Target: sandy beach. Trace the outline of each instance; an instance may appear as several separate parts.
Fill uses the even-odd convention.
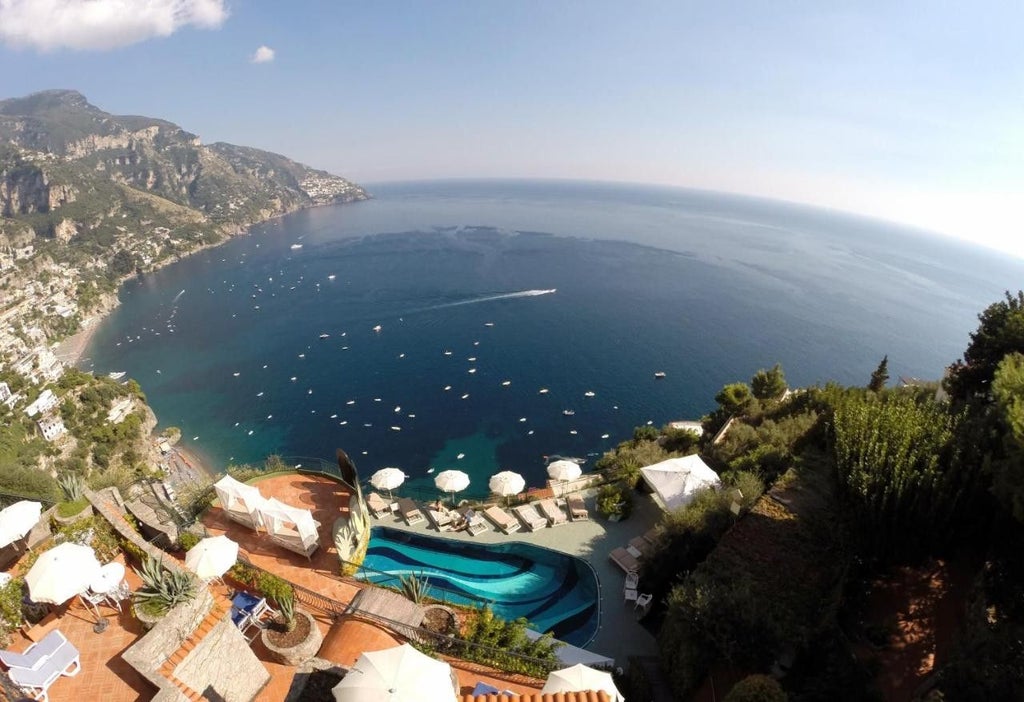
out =
[[[79,367],[83,360],[83,355],[89,344],[104,315],[95,315],[84,320],[78,332],[58,343],[54,351],[56,357],[66,365]]]

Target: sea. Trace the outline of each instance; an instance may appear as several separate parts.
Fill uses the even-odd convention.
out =
[[[255,227],[247,234],[124,284],[119,307],[100,323],[82,363],[97,373],[124,371],[140,383],[163,426],[180,426],[184,444],[204,456],[216,472],[230,463],[260,463],[269,455],[332,461],[338,447],[347,452],[364,478],[385,465],[403,469],[410,489],[431,491],[435,474],[454,467],[471,475],[466,497],[486,494],[488,476],[502,469],[521,473],[529,485],[542,485],[551,456],[584,459],[584,469],[641,425],[699,418],[714,407],[714,395],[726,383],[748,379],[759,369],[781,363],[791,388],[827,383],[864,384],[886,354],[892,378],[936,379],[965,349],[979,312],[1024,281],[1024,262],[960,241],[865,218],[793,204],[676,188],[564,181],[420,181],[372,186],[371,201],[306,210]]]

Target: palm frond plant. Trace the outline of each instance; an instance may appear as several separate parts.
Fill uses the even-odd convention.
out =
[[[294,595],[290,594],[284,594],[277,601],[278,608],[281,616],[281,622],[285,632],[290,632],[294,630],[296,625],[296,621],[295,602]]]
[[[429,589],[428,579],[423,576],[410,573],[408,576],[399,576],[400,588],[403,594],[412,602],[416,604],[421,604],[426,597]]]

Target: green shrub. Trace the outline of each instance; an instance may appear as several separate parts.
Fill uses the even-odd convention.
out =
[[[63,518],[69,518],[79,514],[90,505],[89,500],[83,496],[73,501],[64,501],[58,504],[56,513]]]
[[[136,605],[148,613],[156,615],[164,615],[178,605],[191,601],[195,596],[197,591],[195,578],[189,573],[184,571],[172,571],[164,567],[162,562],[148,555],[143,561],[141,568],[136,570],[143,583],[133,595]]]
[[[735,684],[726,696],[723,702],[788,702],[788,697],[777,681],[769,676],[756,674],[747,677]]]
[[[187,551],[194,547],[201,539],[194,533],[187,531],[183,531],[178,535],[177,545],[180,550]]]
[[[426,598],[429,587],[427,579],[421,575],[419,576],[410,573],[408,576],[403,575],[399,576],[400,588],[405,597],[414,603],[419,604]]]
[[[486,647],[460,646],[457,655],[466,660],[493,666],[505,671],[519,673],[542,679],[558,666],[557,650],[561,643],[554,641],[550,633],[531,642],[526,635],[527,622],[524,618],[508,621],[496,616],[490,608],[485,606],[466,624],[465,641]]]
[[[64,496],[64,501],[74,503],[84,498],[84,484],[80,477],[76,474],[70,473],[61,476],[57,478],[57,482]]]
[[[604,485],[599,489],[596,501],[597,510],[604,516],[610,518],[616,516],[623,518],[628,517],[631,513],[633,505],[633,499],[632,490],[624,487],[621,483],[609,483]]]

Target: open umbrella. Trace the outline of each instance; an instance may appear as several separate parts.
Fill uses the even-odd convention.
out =
[[[370,482],[377,490],[384,490],[388,492],[390,499],[392,490],[400,486],[405,481],[405,475],[399,468],[389,467],[385,467],[375,472],[370,478]]]
[[[22,538],[39,522],[41,513],[41,506],[40,502],[21,500],[0,511],[0,547],[4,547]]]
[[[454,505],[454,493],[464,490],[470,483],[470,479],[468,475],[462,471],[456,470],[445,470],[437,475],[434,481],[437,488],[443,491],[452,493],[452,501]]]
[[[206,580],[220,577],[230,569],[237,561],[239,545],[224,535],[202,539],[186,553],[185,560],[186,566],[191,570],[201,579]]]
[[[456,702],[456,689],[452,677],[450,665],[421,653],[408,644],[379,651],[362,653],[352,668],[332,690],[336,702]]]
[[[580,691],[605,691],[613,702],[624,702],[624,698],[615,686],[611,674],[607,672],[597,670],[581,664],[577,664],[568,668],[555,671],[550,673],[541,691],[542,694],[549,693]]]
[[[99,573],[101,568],[92,548],[71,542],[65,542],[43,553],[25,576],[30,598],[34,602],[44,602],[59,605],[87,589],[92,581]]]
[[[492,476],[489,481],[489,487],[490,491],[501,496],[506,497],[522,492],[525,486],[525,480],[520,474],[510,471],[502,471]]]
[[[548,465],[547,472],[550,478],[554,480],[565,481],[569,481],[577,479],[581,475],[582,470],[579,464],[566,460],[557,460]]]

